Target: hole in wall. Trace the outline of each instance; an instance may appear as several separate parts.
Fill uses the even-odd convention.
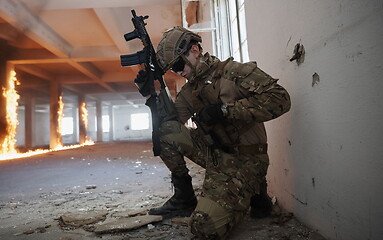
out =
[[[312,76],[312,87],[314,87],[314,86],[319,84],[320,80],[320,78],[318,74],[316,73],[315,72]]]
[[[298,65],[302,64],[304,62],[305,56],[305,49],[303,45],[299,43],[297,43],[294,48],[293,55],[294,56],[290,59],[291,63],[292,61],[296,61]]]

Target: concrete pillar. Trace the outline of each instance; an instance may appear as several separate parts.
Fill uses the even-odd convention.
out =
[[[34,127],[34,118],[35,110],[34,112],[35,106],[35,99],[30,96],[26,96],[25,107],[25,146],[28,150],[29,149],[33,146]]]
[[[59,102],[59,98],[61,95],[61,86],[58,82],[52,81],[50,85],[50,147],[51,149],[55,148],[60,145],[62,145],[62,140],[61,135],[58,129],[58,118]]]
[[[114,117],[113,104],[112,104],[110,105],[109,106],[109,140],[110,142],[114,141]]]
[[[97,140],[98,142],[102,142],[103,141],[103,137],[102,120],[102,102],[99,100],[97,100],[96,104],[96,108],[97,126]]]
[[[8,124],[6,118],[6,99],[3,95],[3,88],[7,88],[7,83],[6,64],[5,62],[0,60],[0,92],[1,90],[0,99],[0,147],[8,134],[7,129]]]
[[[1,150],[1,146],[5,139],[8,134],[7,128],[8,124],[6,118],[6,99],[3,95],[3,88],[7,89],[8,87],[8,81],[9,75],[7,67],[7,57],[9,53],[9,49],[7,44],[5,40],[0,39],[0,152]]]
[[[84,103],[85,105],[85,98],[82,94],[81,96],[78,96],[78,116],[79,130],[79,143],[81,144],[85,143],[87,135],[86,130],[87,132],[86,126],[84,121],[83,120],[84,110],[82,107]]]

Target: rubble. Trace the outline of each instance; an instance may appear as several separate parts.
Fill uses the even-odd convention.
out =
[[[189,217],[186,217],[182,218],[175,218],[171,219],[171,222],[177,224],[184,226],[188,226],[190,221],[190,218]]]
[[[85,212],[71,213],[65,214],[59,217],[59,222],[61,227],[80,227],[86,225],[91,224],[105,220],[108,213],[109,212],[105,210],[101,210],[99,211]]]
[[[99,234],[102,233],[111,233],[121,231],[126,231],[138,228],[146,225],[150,223],[162,221],[163,220],[162,216],[148,215],[144,215],[140,216],[137,216],[129,218],[121,218],[115,221],[103,224],[96,226],[94,232]]]
[[[111,216],[116,218],[131,217],[143,215],[145,215],[147,214],[147,210],[139,209],[135,209],[137,210],[120,211],[117,211],[111,214]]]
[[[32,234],[36,231],[34,229],[30,229],[25,231],[22,233],[26,235]]]

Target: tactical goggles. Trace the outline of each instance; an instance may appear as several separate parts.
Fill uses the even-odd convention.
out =
[[[181,56],[173,65],[171,68],[171,70],[175,72],[179,72],[183,71],[185,66],[185,62]]]

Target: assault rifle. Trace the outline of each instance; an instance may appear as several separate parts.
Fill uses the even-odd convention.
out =
[[[120,56],[121,64],[123,67],[128,66],[144,64],[147,78],[145,84],[145,92],[149,93],[145,104],[150,108],[152,117],[152,134],[153,150],[154,156],[159,156],[161,151],[160,144],[160,136],[159,132],[160,124],[164,121],[175,119],[177,118],[177,116],[171,96],[163,78],[164,72],[158,64],[156,57],[156,53],[151,42],[149,35],[146,30],[144,20],[149,18],[149,16],[137,16],[135,10],[131,10],[133,17],[131,19],[135,29],[131,32],[124,35],[125,41],[130,41],[137,38],[141,40],[144,46],[143,50],[137,52],[133,54],[123,55]],[[160,84],[160,92],[158,96],[154,84],[154,80],[158,80]]]

